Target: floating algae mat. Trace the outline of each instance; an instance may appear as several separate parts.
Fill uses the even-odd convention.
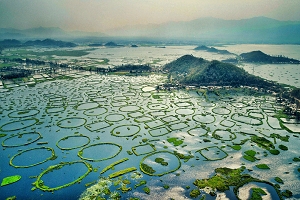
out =
[[[166,81],[166,77],[157,75],[141,76],[126,76],[104,75],[71,71],[63,75],[75,77],[71,80],[55,79],[38,83],[33,87],[18,86],[0,93],[0,135],[1,149],[0,176],[4,181],[1,188],[0,199],[16,196],[17,199],[31,199],[35,200],[48,199],[128,199],[132,198],[145,199],[190,199],[194,197],[210,199],[215,199],[217,195],[229,199],[235,199],[259,195],[263,197],[263,191],[269,196],[276,197],[292,195],[295,199],[300,198],[299,165],[300,156],[299,143],[299,121],[284,117],[281,112],[284,108],[277,103],[275,98],[264,93],[245,88],[219,89],[218,96],[213,92],[208,92],[204,95],[196,90],[184,90],[156,91],[157,85]],[[235,182],[233,178],[239,178],[240,182]],[[15,183],[19,176],[21,180]],[[14,173],[19,175],[13,178]]]
[[[11,176],[3,178],[2,182],[1,183],[1,187],[7,185],[14,183],[20,180],[21,178],[21,176],[19,175],[13,175],[15,176]]]

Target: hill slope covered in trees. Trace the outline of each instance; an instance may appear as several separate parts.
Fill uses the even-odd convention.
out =
[[[289,58],[282,56],[271,56],[264,53],[260,51],[251,51],[253,52],[244,53],[240,54],[242,61],[247,62],[264,63],[269,63],[267,64],[276,63],[287,63],[296,64],[300,64],[300,61],[295,59]]]
[[[196,50],[205,51],[213,53],[222,54],[228,55],[229,54],[233,54],[231,53],[230,52],[226,50],[221,50],[213,47],[209,47],[202,45],[200,46],[199,46],[193,49]]]
[[[263,79],[250,74],[244,70],[232,64],[220,62],[215,60],[211,61],[206,60],[202,58],[197,58],[191,55],[185,55],[170,63],[165,65],[163,69],[171,74],[173,78],[183,84],[200,85],[226,85],[237,86],[241,85],[248,86],[255,86],[264,87],[273,86],[274,84]]]

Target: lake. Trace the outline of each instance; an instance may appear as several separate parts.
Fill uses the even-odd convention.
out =
[[[33,81],[44,80],[32,87],[11,82],[10,89],[0,90],[0,130],[4,135],[0,138],[2,145],[0,152],[0,179],[10,176],[21,175],[21,180],[1,187],[0,199],[15,195],[19,199],[88,199],[93,195],[114,199],[120,194],[124,200],[133,197],[144,199],[191,199],[190,192],[197,187],[192,183],[197,179],[207,179],[214,175],[214,169],[222,167],[235,168],[246,166],[245,173],[257,179],[276,184],[275,177],[280,177],[285,183],[280,185],[282,191],[287,189],[293,192],[294,198],[300,198],[299,159],[300,154],[299,145],[299,122],[276,118],[275,114],[283,108],[277,103],[275,97],[242,88],[229,90],[208,91],[206,96],[193,90],[156,91],[152,89],[158,84],[167,80],[164,75],[135,76],[123,76],[96,74],[88,72],[70,71],[59,75],[67,75],[75,79],[70,80],[48,79],[44,75],[34,78]],[[153,63],[162,65],[186,54],[190,54],[207,59],[225,59],[232,56],[227,56],[192,50],[196,46],[168,46],[164,48],[150,47],[98,48],[79,60],[108,58],[110,66],[128,63]],[[284,83],[293,85],[297,80],[297,65],[264,65],[255,66],[254,73],[266,78],[275,77]],[[259,47],[268,54],[281,54],[278,46],[269,52],[267,47],[261,46],[234,45],[222,47],[237,54],[245,48],[244,53]],[[216,192],[218,198],[225,199],[236,199],[232,189],[224,192]],[[249,150],[256,152],[254,162],[249,161],[246,155]],[[293,57],[294,46],[282,50],[286,55]],[[204,189],[199,191],[209,199],[217,199]],[[263,139],[271,143],[274,147],[267,147],[258,142]],[[265,164],[271,169],[259,169],[257,164]],[[272,154],[269,148],[279,150],[279,155]],[[258,184],[249,184],[244,187],[248,190]],[[251,71],[252,65],[243,65],[244,69]],[[242,149],[235,149],[233,145],[239,145]],[[260,136],[260,140],[256,140],[253,135]],[[115,172],[122,174],[118,177]],[[117,178],[106,179],[110,176]],[[289,81],[285,79],[290,76]]]

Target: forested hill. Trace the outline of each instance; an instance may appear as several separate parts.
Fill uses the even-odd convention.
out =
[[[13,39],[5,39],[7,40],[0,41],[0,47],[4,48],[23,47],[33,46],[50,47],[74,47],[78,46],[76,44],[71,42],[59,41],[51,39],[37,40],[32,41],[32,40],[22,43],[21,41]]]
[[[209,47],[202,45],[200,46],[199,46],[193,49],[196,50],[204,51],[220,54],[226,54],[224,55],[229,54],[233,54],[229,52],[230,51],[217,49],[213,47]]]
[[[198,85],[226,85],[237,86],[241,85],[246,86],[253,86],[266,87],[273,86],[274,84],[263,79],[255,76],[248,73],[244,70],[232,64],[220,62],[215,60],[213,61],[208,61],[201,58],[197,58],[191,55],[185,55],[170,63],[164,66],[163,70],[170,72],[173,78],[183,84]]]
[[[295,59],[289,58],[282,56],[271,56],[264,53],[260,51],[251,51],[253,52],[243,53],[240,56],[242,61],[247,62],[265,63],[270,63],[268,64],[275,63],[287,63],[296,64],[300,64],[300,61]]]
[[[300,100],[300,88],[296,88],[294,89],[293,89],[291,93],[292,97],[294,97]]]
[[[192,55],[185,55],[170,63],[169,63],[164,66],[163,70],[170,72],[176,72],[181,74],[188,73],[188,74],[201,70],[204,66],[208,65],[209,61],[205,60],[202,58],[197,58]]]

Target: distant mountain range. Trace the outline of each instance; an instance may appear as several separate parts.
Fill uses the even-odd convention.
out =
[[[2,41],[0,41],[0,49],[2,48],[21,47],[35,46],[46,47],[74,47],[78,46],[74,43],[70,42],[59,41],[51,39],[39,40],[30,40],[23,43],[21,41],[14,39],[6,39]]]
[[[178,22],[172,22],[155,25],[147,25],[126,27],[108,31],[107,34],[111,36],[142,37],[152,37],[173,39],[195,41],[205,41],[222,42],[243,43],[295,43],[300,44],[300,21],[281,21],[264,17],[255,17],[255,18],[236,20],[226,20],[214,18],[202,18],[190,21]]]
[[[59,28],[49,28],[41,27],[23,30],[0,28],[0,39],[20,39],[27,40],[52,38],[53,39],[68,40],[73,40],[80,38],[119,37],[129,40],[136,39],[143,40],[152,39],[158,39],[161,41],[173,40],[179,42],[183,41],[198,42],[205,42],[212,43],[216,42],[229,43],[267,43],[278,44],[287,43],[300,44],[300,21],[281,21],[264,17],[255,17],[255,18],[236,20],[226,20],[214,18],[202,18],[189,21],[171,22],[160,24],[154,24],[131,26],[114,29],[104,32],[106,33],[94,32],[66,31]]]
[[[57,39],[74,39],[84,37],[103,37],[108,36],[104,34],[99,32],[93,32],[73,31],[65,31],[59,28],[55,27],[45,28],[47,27],[37,27],[39,28],[25,29],[24,30],[14,29],[0,28],[0,40],[7,39],[17,39],[21,40],[38,39],[44,39],[48,38]]]

